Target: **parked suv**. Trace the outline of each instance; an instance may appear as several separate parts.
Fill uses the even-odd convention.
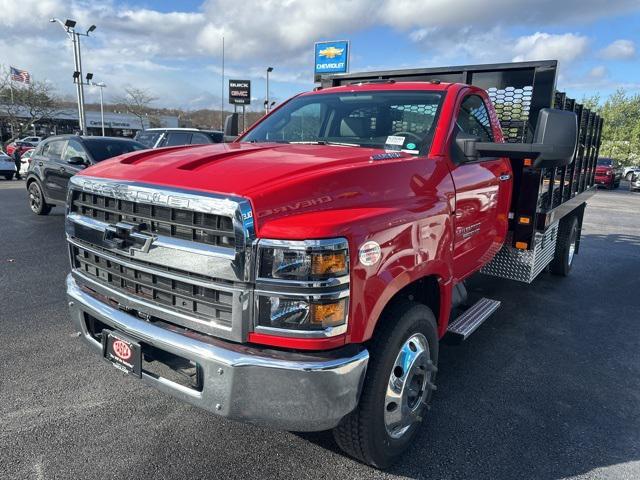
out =
[[[219,143],[223,142],[223,132],[217,131],[208,131],[191,128],[152,128],[146,130],[140,131],[135,135],[135,140],[147,146],[147,148],[157,148],[169,146],[175,146],[195,144],[204,144]]]
[[[39,144],[32,156],[27,175],[26,185],[29,195],[30,208],[36,215],[47,215],[53,206],[64,206],[66,199],[68,180],[82,169],[106,159],[130,152],[146,149],[144,145],[133,140],[125,138],[101,137],[86,137],[70,135],[50,137]]]
[[[616,160],[609,158],[599,158],[597,161],[595,176],[596,185],[600,185],[605,186],[609,189],[619,188],[622,177],[622,169]]]

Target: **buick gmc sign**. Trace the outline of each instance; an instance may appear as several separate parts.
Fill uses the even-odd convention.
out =
[[[315,43],[315,78],[317,82],[322,74],[327,74],[344,73],[348,72],[349,54],[349,41],[344,40],[342,41],[319,42]]]

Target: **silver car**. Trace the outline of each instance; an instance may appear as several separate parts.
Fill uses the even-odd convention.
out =
[[[629,180],[630,184],[629,187],[630,191],[633,191],[640,190],[640,171],[635,171],[631,176]]]
[[[12,180],[16,172],[15,162],[11,157],[0,151],[0,176],[4,176],[5,180]]]

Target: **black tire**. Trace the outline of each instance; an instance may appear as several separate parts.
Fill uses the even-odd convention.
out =
[[[577,217],[573,215],[564,219],[560,222],[554,257],[550,265],[550,269],[552,274],[565,277],[568,276],[572,268],[575,257],[575,248],[578,236],[578,221]]]
[[[13,171],[12,173],[4,174],[4,178],[7,180],[12,180],[14,176],[14,175]]]
[[[625,180],[630,181],[631,181],[631,180],[633,176],[633,172],[628,172],[625,177]]]
[[[435,317],[427,306],[413,302],[403,301],[388,308],[381,318],[380,324],[369,346],[370,357],[365,380],[358,407],[343,419],[333,432],[337,444],[349,455],[365,463],[378,468],[386,468],[393,464],[410,446],[418,433],[430,399],[433,392],[438,359],[438,337]],[[425,340],[429,351],[422,349],[423,354],[413,370],[418,374],[407,374],[403,383],[407,386],[423,385],[416,390],[420,392],[412,397],[411,392],[415,393],[416,389],[408,389],[408,403],[413,402],[413,414],[406,417],[410,420],[404,432],[392,432],[400,435],[397,439],[389,432],[385,417],[399,407],[395,402],[387,402],[387,391],[392,373],[397,375],[397,363],[402,346],[409,355],[418,355],[405,349],[409,347],[414,352],[415,345],[410,342],[414,339]]]
[[[44,195],[40,186],[37,181],[33,181],[27,187],[29,195],[29,205],[32,212],[37,215],[48,215],[53,207],[46,203],[45,200]]]

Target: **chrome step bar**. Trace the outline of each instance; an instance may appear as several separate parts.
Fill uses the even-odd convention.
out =
[[[452,322],[448,325],[448,333],[456,339],[461,341],[465,340],[488,318],[500,307],[502,302],[486,298],[482,298],[474,304]]]

